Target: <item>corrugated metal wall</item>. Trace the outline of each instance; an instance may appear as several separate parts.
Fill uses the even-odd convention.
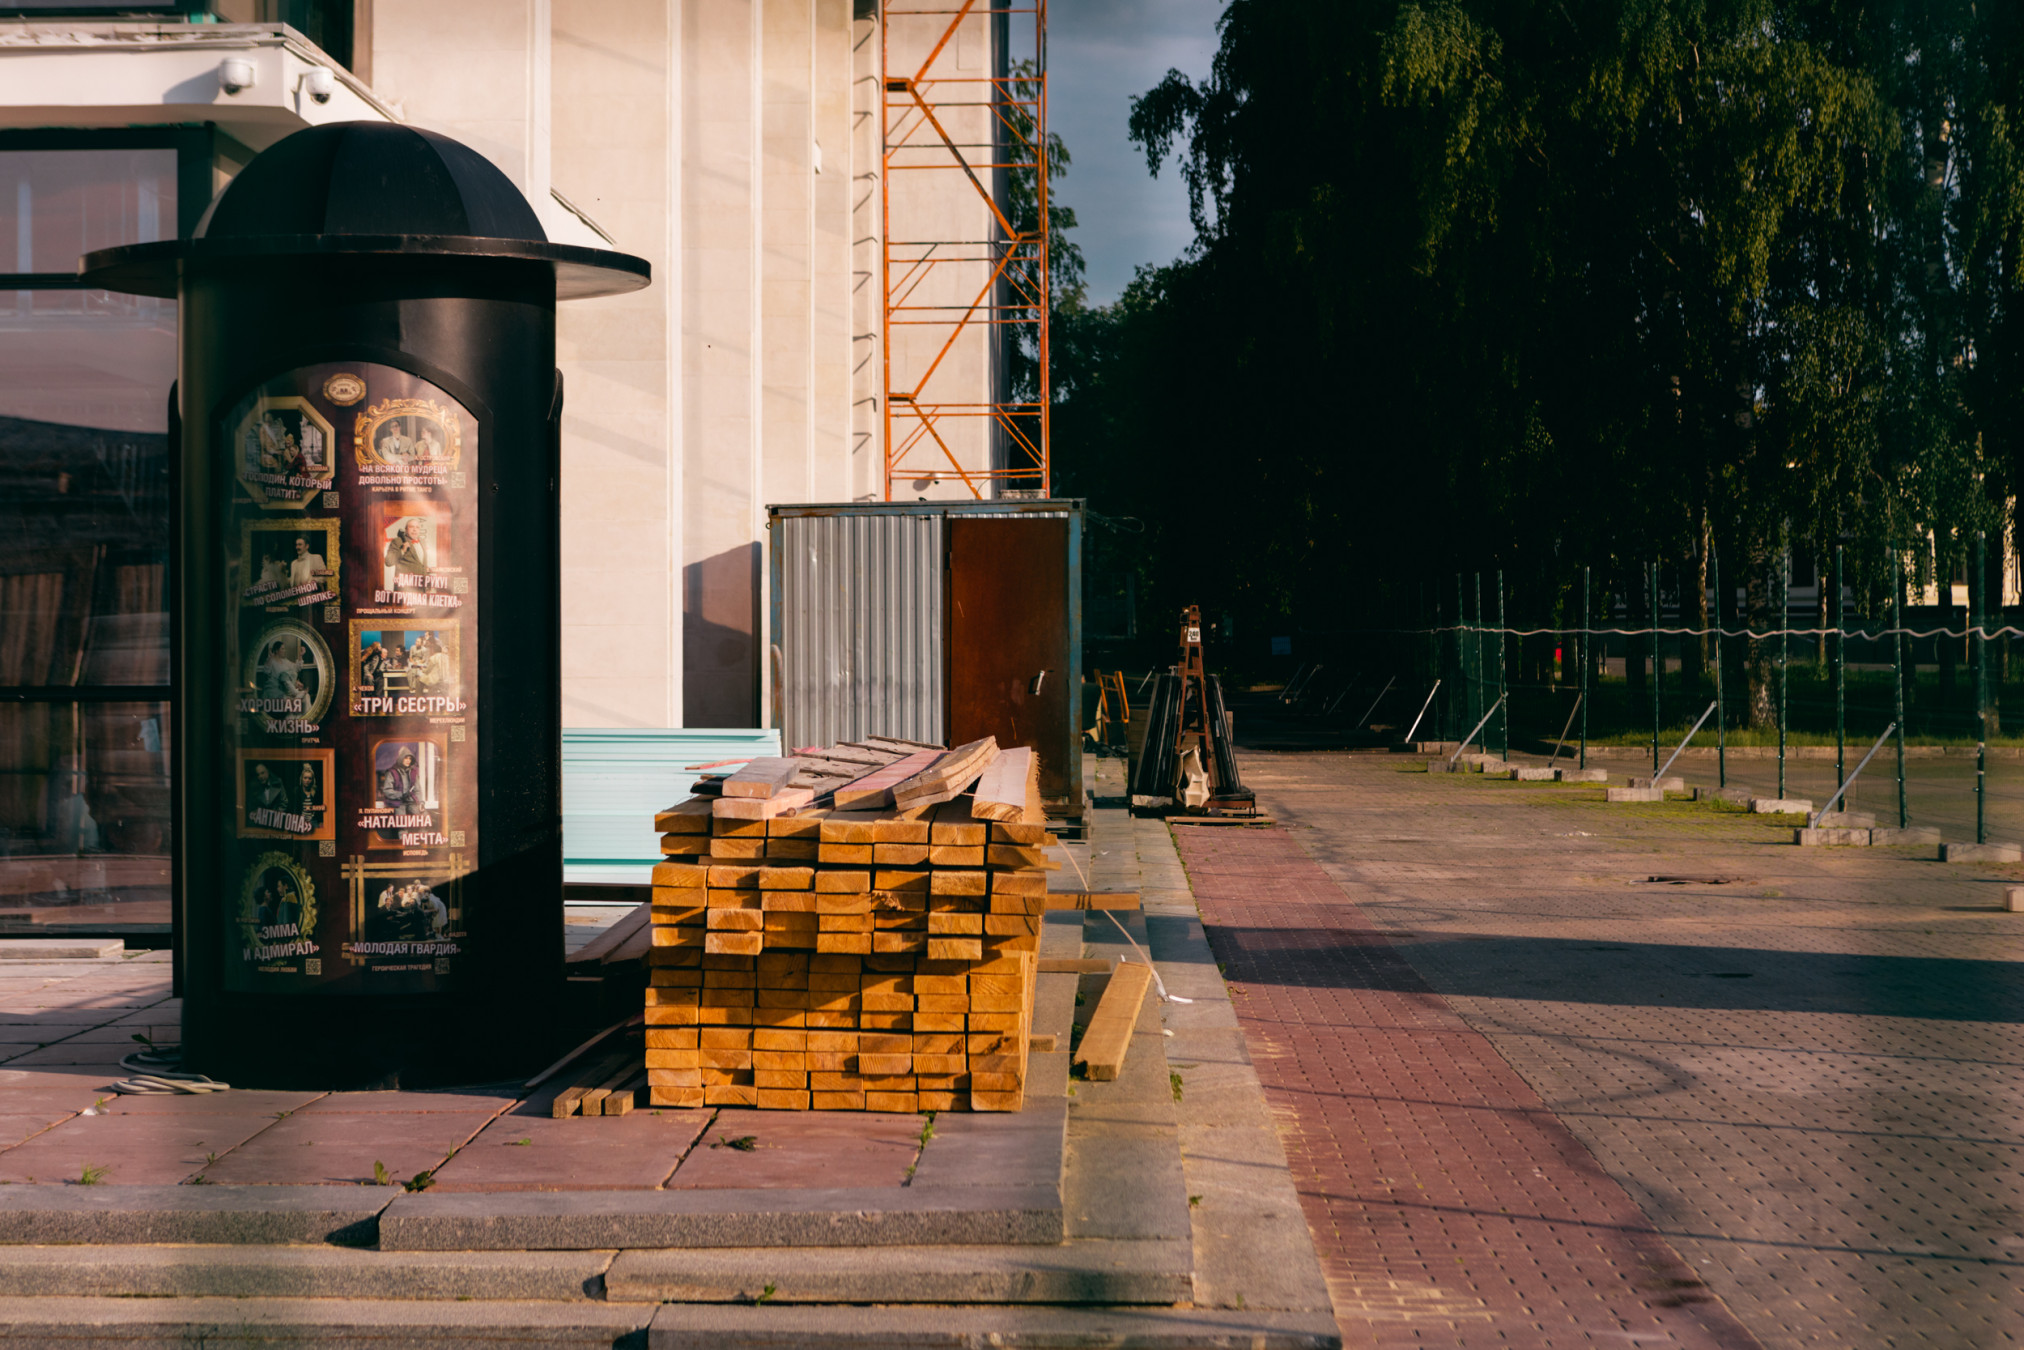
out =
[[[943,736],[943,517],[939,514],[865,513],[777,516],[773,522],[778,560],[783,734],[787,747],[823,745],[875,735],[938,742]]]

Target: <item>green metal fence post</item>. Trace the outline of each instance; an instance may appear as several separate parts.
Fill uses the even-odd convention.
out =
[[[1582,581],[1580,657],[1581,669],[1579,698],[1581,711],[1579,767],[1585,770],[1588,733],[1588,712],[1586,700],[1593,661],[1592,640],[1590,632],[1590,597],[1591,569],[1584,565]]]
[[[1978,530],[1975,543],[1975,572],[1971,579],[1969,597],[1976,664],[1978,737],[1976,791],[1977,826],[1976,839],[1978,844],[1986,842],[1986,751],[1988,716],[1987,642],[1984,632],[1984,617],[1986,610],[1986,582],[1985,533]]]
[[[1660,672],[1662,661],[1660,650],[1660,635],[1658,563],[1655,559],[1647,567],[1652,656],[1651,679],[1653,717],[1652,742],[1653,773],[1655,777],[1660,766]]]
[[[1789,600],[1791,565],[1789,542],[1780,553],[1780,627],[1778,737],[1778,797],[1785,799],[1787,785],[1786,762],[1787,715],[1788,707],[1788,674],[1790,631]]]
[[[1475,607],[1475,635],[1474,648],[1475,666],[1476,710],[1479,720],[1489,712],[1489,706],[1485,701],[1489,696],[1488,683],[1484,666],[1486,615],[1483,599],[1482,575],[1480,571],[1474,573]]]
[[[1903,555],[1893,548],[1892,624],[1893,640],[1894,699],[1898,811],[1898,827],[1908,827],[1908,817],[1904,767],[1905,757],[1904,652],[1902,600],[1904,584]]]
[[[1834,590],[1834,622],[1836,645],[1836,742],[1837,792],[1845,787],[1847,781],[1845,763],[1845,698],[1846,644],[1844,596],[1844,547],[1838,544],[1836,550],[1833,584]]]
[[[1723,596],[1720,579],[1719,555],[1711,540],[1709,546],[1709,558],[1714,596],[1713,626],[1714,630],[1714,660],[1718,758],[1718,788],[1726,788],[1725,710],[1723,706],[1724,681],[1722,600]]]
[[[1508,654],[1506,648],[1506,618],[1503,570],[1499,568],[1496,573],[1497,617],[1498,632],[1496,646],[1498,661],[1497,691],[1501,708],[1499,718],[1500,741],[1499,755],[1508,758],[1510,718],[1507,696]]]
[[[1457,573],[1456,577],[1457,587],[1457,604],[1455,632],[1455,653],[1458,682],[1461,686],[1456,704],[1457,715],[1450,729],[1450,737],[1459,738],[1466,722],[1475,716],[1473,705],[1474,692],[1469,676],[1470,669],[1467,642],[1467,608],[1464,575]]]

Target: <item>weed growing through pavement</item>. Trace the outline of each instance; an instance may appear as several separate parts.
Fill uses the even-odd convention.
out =
[[[777,1283],[769,1281],[764,1286],[760,1294],[754,1297],[753,1301],[755,1305],[763,1305],[770,1301],[777,1291]]]
[[[108,1165],[95,1165],[87,1163],[83,1165],[79,1179],[78,1184],[88,1186],[101,1184],[112,1168]]]
[[[755,1150],[757,1146],[757,1136],[749,1135],[732,1138],[719,1134],[717,1142],[711,1144],[711,1148],[726,1147],[743,1152],[750,1152]]]
[[[510,1142],[509,1146],[530,1146],[532,1141],[530,1137],[524,1137]]]
[[[1189,1195],[1188,1202],[1191,1209],[1199,1208],[1204,1197],[1201,1194]]]
[[[433,1170],[425,1169],[403,1184],[405,1190],[409,1193],[418,1193],[428,1190],[435,1182]]]
[[[373,1172],[374,1184],[384,1186],[393,1184],[393,1178],[381,1161],[375,1160],[373,1166]]]
[[[1178,1071],[1170,1071],[1169,1075],[1171,1092],[1174,1100],[1178,1102],[1183,1101],[1183,1077]]]

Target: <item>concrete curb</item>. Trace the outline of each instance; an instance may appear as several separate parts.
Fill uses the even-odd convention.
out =
[[[256,1244],[327,1243],[348,1246],[371,1245],[378,1237],[377,1220],[398,1189],[336,1186],[96,1186],[17,1184],[0,1187],[0,1244],[124,1244],[147,1243]]]
[[[2024,860],[2024,848],[2014,844],[1992,843],[1977,844],[1965,843],[1942,843],[1940,847],[1940,862],[1953,862],[2014,863]]]
[[[950,1246],[868,1249],[805,1248],[793,1250],[742,1248],[621,1252],[605,1276],[606,1298],[617,1302],[736,1303],[765,1299],[770,1303],[1177,1304],[1194,1298],[1192,1247],[1188,1241],[1074,1240],[1056,1247]]]
[[[770,1304],[759,1308],[664,1304],[654,1315],[648,1343],[650,1350],[781,1350],[807,1346],[855,1346],[885,1350],[973,1350],[1030,1347],[1107,1346],[1151,1350],[1239,1350],[1338,1350],[1342,1343],[1332,1314],[1208,1309],[1148,1309],[1116,1311],[958,1306],[932,1307],[776,1307]]]
[[[653,1247],[751,1247],[1051,1244],[1064,1240],[1059,1186],[990,1188],[954,1185],[928,1189],[722,1190],[414,1194],[401,1196],[379,1217],[380,1248],[387,1251],[542,1251]]]

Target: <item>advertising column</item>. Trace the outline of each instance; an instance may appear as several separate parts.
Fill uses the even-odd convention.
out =
[[[429,993],[454,989],[470,954],[464,881],[475,870],[478,845],[476,715],[477,493],[482,429],[472,414],[441,390],[404,371],[366,361],[305,366],[249,391],[228,416],[217,441],[232,453],[236,483],[224,546],[238,643],[227,664],[239,676],[229,720],[236,799],[224,844],[235,883],[223,897],[226,988],[246,992]]]

